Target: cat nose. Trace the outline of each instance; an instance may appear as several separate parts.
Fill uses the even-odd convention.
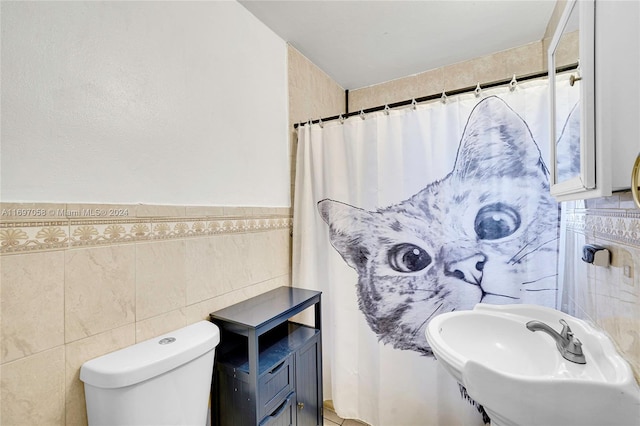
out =
[[[482,254],[477,254],[458,261],[450,262],[445,264],[445,276],[452,276],[474,285],[480,285],[482,279],[484,266],[487,260],[486,256]]]

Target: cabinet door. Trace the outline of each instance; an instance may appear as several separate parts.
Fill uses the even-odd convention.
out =
[[[563,201],[608,196],[614,191],[628,190],[632,185],[632,172],[640,147],[640,127],[637,120],[640,115],[639,84],[640,65],[640,1],[569,0],[549,47],[550,115],[551,193],[559,201]],[[562,74],[562,65],[579,59],[580,73]],[[640,197],[637,193],[634,198],[640,203]],[[573,106],[576,96],[579,101]]]
[[[595,11],[594,0],[569,0],[550,44],[548,53],[550,93],[550,172],[551,194],[561,201],[579,198],[606,195],[607,190],[604,186],[605,180],[597,179],[596,163],[595,112],[595,56],[594,49]],[[568,74],[564,73],[565,66],[579,64],[580,70]]]
[[[308,342],[296,352],[295,368],[296,374],[295,378],[296,382],[297,404],[297,426],[313,426],[322,425],[321,376],[320,332],[315,337]]]

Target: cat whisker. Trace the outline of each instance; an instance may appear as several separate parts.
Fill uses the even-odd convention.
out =
[[[527,252],[518,258],[516,260],[516,256],[521,253],[522,251],[526,246],[517,253],[509,262],[513,265],[514,265],[521,262],[525,257],[538,251],[548,244],[552,243],[558,240],[560,238],[556,237],[552,239],[547,241],[536,247],[530,251]]]
[[[528,242],[507,262],[510,264],[515,264],[516,262],[515,260],[517,256],[525,250],[531,243],[531,242],[532,241]]]
[[[555,288],[546,288],[542,289],[522,289],[525,291],[530,292],[547,291],[557,291],[557,289]]]
[[[423,327],[430,319],[434,317],[437,312],[442,308],[443,304],[444,303],[440,303],[433,311],[414,331],[411,336],[414,337],[421,331]]]
[[[483,299],[484,297],[484,296],[489,295],[495,296],[508,298],[513,300],[517,300],[521,299],[519,297],[511,296],[495,293],[485,292],[483,295]]]
[[[543,277],[542,277],[536,280],[524,282],[520,283],[523,285],[528,285],[536,283],[540,281],[545,280],[551,278],[557,277],[557,274],[553,274]]]

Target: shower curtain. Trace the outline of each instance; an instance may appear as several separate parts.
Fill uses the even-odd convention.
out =
[[[398,110],[383,111],[299,128],[294,208],[293,285],[323,291],[323,340],[324,400],[332,400],[338,416],[359,419],[373,425],[483,425],[483,411],[435,360],[424,334],[429,319],[444,312],[472,308],[477,303],[534,303],[555,307],[557,294],[558,206],[548,193],[548,84],[545,79],[518,84],[515,90],[500,88],[462,95]]]

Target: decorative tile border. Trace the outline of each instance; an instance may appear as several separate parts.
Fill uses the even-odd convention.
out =
[[[577,209],[572,211],[567,212],[567,229],[577,232],[583,233],[633,246],[640,247],[640,212],[618,209]]]
[[[0,223],[0,253],[7,253],[19,251],[26,252],[36,250],[48,250],[64,248],[68,246],[69,239],[67,222],[63,220],[52,220],[48,221],[20,222],[8,223],[4,222]]]
[[[183,216],[103,218],[99,217],[77,218],[78,217],[46,218],[38,221],[15,217],[3,218],[0,222],[0,254],[10,254],[49,250],[57,250],[76,247],[119,244],[137,242],[211,236],[215,235],[260,232],[281,229],[291,229],[293,222],[288,209],[228,208],[233,213],[244,213],[243,217],[218,215],[189,217]],[[263,213],[270,210],[274,212]]]
[[[74,247],[118,244],[156,240],[187,238],[239,233],[258,232],[280,229],[291,229],[294,222],[287,209],[271,209],[279,211],[266,214],[261,211],[270,209],[241,208],[228,208],[235,216],[214,215],[189,217],[181,216],[107,218],[97,217],[84,218],[68,217],[59,218],[55,217],[35,220],[18,217],[0,218],[0,254],[8,254],[47,250],[56,250]],[[566,216],[567,229],[576,232],[584,233],[629,245],[640,247],[640,212],[620,209],[575,209],[567,211]],[[243,216],[236,216],[241,212]]]

